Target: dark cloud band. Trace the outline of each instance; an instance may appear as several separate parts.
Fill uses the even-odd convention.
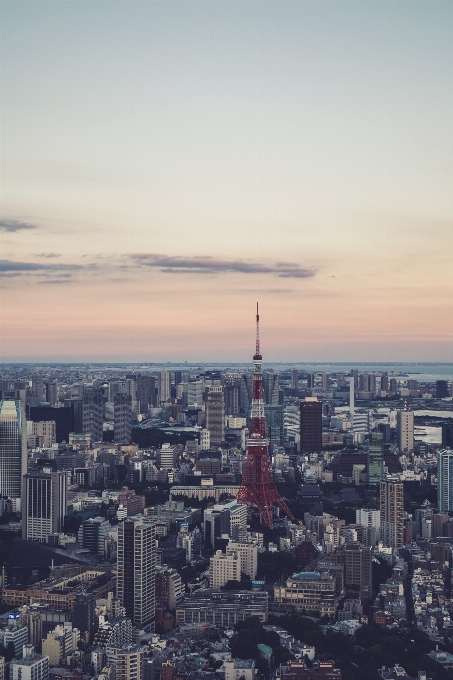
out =
[[[304,267],[295,263],[281,262],[271,265],[241,260],[223,260],[210,257],[193,257],[171,256],[149,253],[137,253],[131,255],[132,259],[144,266],[158,268],[165,273],[206,273],[210,274],[227,273],[266,274],[272,274],[282,278],[307,278],[315,276],[317,269]]]
[[[4,220],[0,220],[0,231],[9,232],[16,232],[24,230],[28,230],[37,229],[37,226],[30,223],[23,222],[15,220],[6,220],[2,219]]]

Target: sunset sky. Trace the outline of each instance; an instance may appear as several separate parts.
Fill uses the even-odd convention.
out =
[[[264,359],[274,361],[453,361],[453,2],[446,1],[289,0],[42,1],[2,0],[1,5],[1,310],[1,361],[244,361],[253,353],[255,304],[260,302]]]

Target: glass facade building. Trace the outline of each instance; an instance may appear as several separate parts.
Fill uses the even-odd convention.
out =
[[[21,499],[22,477],[27,471],[27,446],[26,423],[24,410],[21,401],[5,400],[0,402],[0,494],[13,499]]]

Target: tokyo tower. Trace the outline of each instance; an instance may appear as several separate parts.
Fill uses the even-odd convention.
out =
[[[247,441],[247,455],[245,468],[237,498],[239,502],[255,505],[261,514],[262,522],[272,528],[272,504],[278,505],[285,514],[293,520],[293,516],[276,488],[270,465],[268,450],[269,441],[266,436],[266,423],[265,418],[262,373],[262,357],[260,353],[258,303],[257,303],[256,326],[256,350],[253,358],[254,368],[252,387],[252,399],[251,416],[249,428],[249,437]]]

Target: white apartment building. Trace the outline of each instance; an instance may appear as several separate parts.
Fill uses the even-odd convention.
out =
[[[226,553],[228,555],[233,555],[237,554],[239,556],[241,565],[241,572],[248,575],[254,581],[256,577],[258,564],[258,550],[257,545],[250,543],[230,542],[227,544]]]
[[[225,586],[226,583],[231,580],[240,581],[241,577],[241,560],[237,553],[226,555],[217,550],[215,556],[210,559],[210,588],[219,588]]]
[[[10,680],[48,680],[49,676],[49,658],[45,655],[36,654],[32,645],[26,645],[24,648],[24,655],[22,659],[12,659],[10,667]]]
[[[366,509],[360,508],[362,509],[356,509],[356,523],[368,528],[374,528],[376,531],[376,540],[379,541],[380,539],[380,525],[381,521],[380,510],[372,510]]]

